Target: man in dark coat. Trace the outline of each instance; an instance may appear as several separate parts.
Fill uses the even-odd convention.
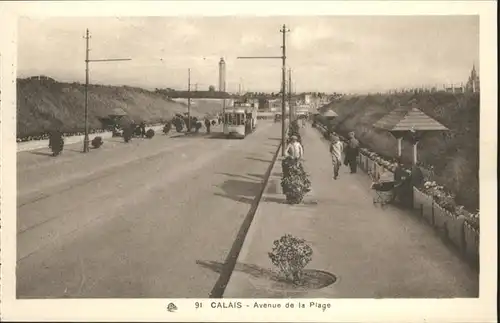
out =
[[[349,133],[349,138],[346,146],[345,153],[345,163],[347,167],[347,164],[350,168],[350,172],[352,173],[356,173],[357,171],[357,157],[359,153],[359,142],[355,137],[354,131]]]
[[[397,165],[394,174],[395,187],[394,192],[394,199],[398,199],[401,205],[405,207],[410,207],[413,202],[413,191],[412,186],[411,175],[406,172],[403,167],[401,158],[399,156],[396,160]]]

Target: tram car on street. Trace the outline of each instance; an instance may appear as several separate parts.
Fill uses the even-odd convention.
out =
[[[257,126],[257,107],[253,106],[252,104],[235,102],[233,106],[225,109],[223,121],[224,122],[223,127],[224,135],[230,138],[238,138],[242,139],[255,130]]]

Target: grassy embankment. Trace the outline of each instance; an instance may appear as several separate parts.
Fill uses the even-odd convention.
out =
[[[55,127],[62,127],[63,132],[72,132],[83,131],[84,119],[84,85],[77,83],[63,83],[51,80],[19,79],[17,83],[17,137],[21,137],[43,133]],[[121,109],[134,121],[144,121],[148,123],[155,123],[171,119],[174,114],[186,112],[186,105],[168,99],[165,95],[139,88],[96,85],[90,85],[88,95],[89,123],[90,129],[99,129],[103,127],[99,118],[105,118],[117,108]],[[216,112],[220,110],[217,104],[208,104],[202,100],[192,106],[191,112],[193,116],[202,116]]]
[[[451,131],[443,132],[427,133],[418,145],[418,159],[425,164],[434,166],[434,180],[456,194],[456,201],[472,211],[479,208],[479,99],[479,93],[464,93],[456,94],[439,92],[434,93],[379,95],[353,96],[343,98],[331,103],[322,109],[333,109],[339,116],[335,123],[337,132],[344,135],[349,131],[355,131],[362,145],[382,155],[393,157],[397,156],[397,141],[392,135],[384,131],[376,129],[371,125],[401,104],[405,105],[412,100],[416,100],[417,105],[423,112],[445,125]],[[412,156],[412,146],[407,142],[403,141],[402,148],[403,161],[411,164]]]

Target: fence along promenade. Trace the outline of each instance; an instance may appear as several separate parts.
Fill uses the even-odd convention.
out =
[[[451,242],[460,254],[470,263],[477,268],[479,265],[479,228],[477,228],[467,221],[467,217],[461,216],[454,214],[440,206],[434,199],[432,195],[428,195],[420,189],[413,187],[413,213],[421,217],[431,226],[447,241]],[[374,179],[379,179],[382,174],[388,172],[394,174],[386,165],[379,163],[363,153],[359,153],[357,161],[360,168],[368,174],[372,175]],[[317,127],[324,134],[328,129],[323,125],[318,122]],[[342,141],[347,140],[342,136],[337,134]]]

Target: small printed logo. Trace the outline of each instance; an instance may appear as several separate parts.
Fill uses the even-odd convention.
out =
[[[174,303],[169,303],[167,307],[167,310],[170,312],[174,312],[178,309]]]

